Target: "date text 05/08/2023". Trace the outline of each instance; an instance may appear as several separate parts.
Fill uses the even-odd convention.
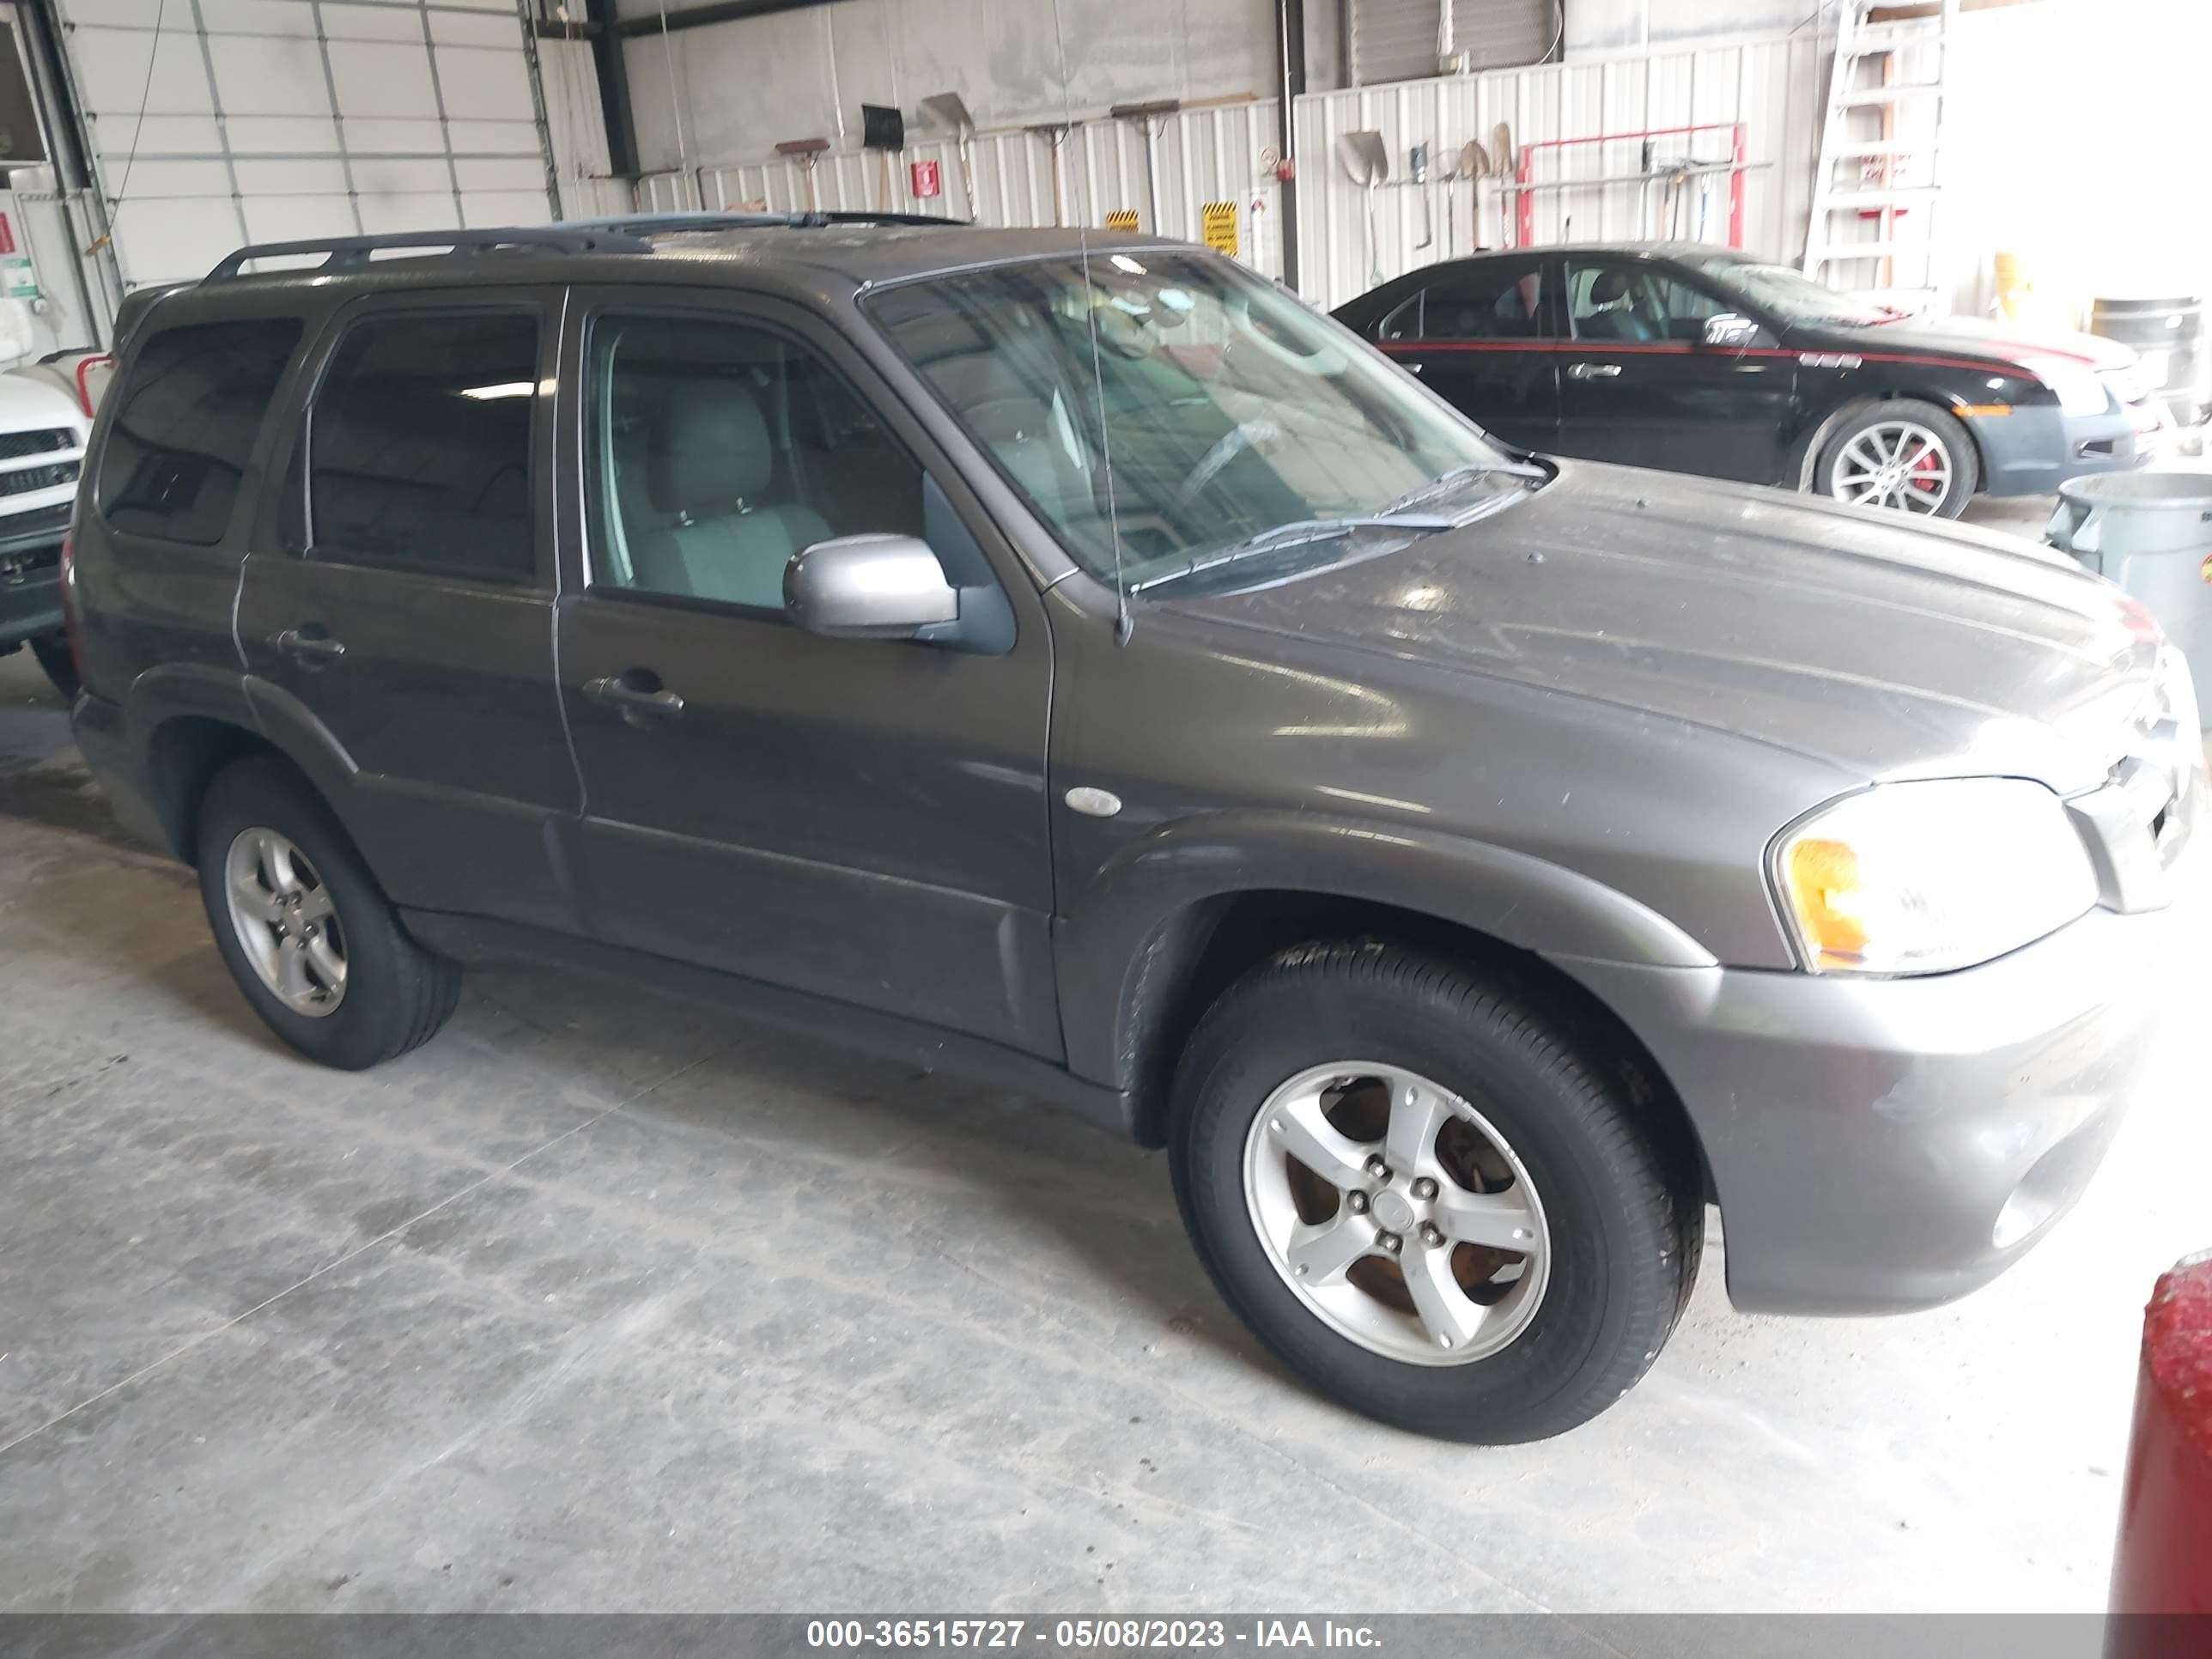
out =
[[[812,1620],[805,1626],[805,1645],[817,1649],[1018,1649],[1040,1645],[1057,1650],[1190,1650],[1242,1647],[1262,1649],[1378,1649],[1381,1641],[1371,1627],[1359,1623],[1296,1618],[1243,1620],[1088,1617],[1061,1619],[970,1618]]]

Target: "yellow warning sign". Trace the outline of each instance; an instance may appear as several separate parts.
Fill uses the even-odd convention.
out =
[[[1132,209],[1109,211],[1105,219],[1105,228],[1110,230],[1134,233],[1139,229],[1139,214]]]
[[[1223,201],[1206,203],[1201,209],[1203,240],[1207,246],[1233,258],[1239,252],[1239,217],[1237,203]]]

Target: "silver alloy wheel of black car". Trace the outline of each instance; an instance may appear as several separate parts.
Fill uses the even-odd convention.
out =
[[[1521,1158],[1496,1127],[1466,1100],[1407,1068],[1365,1060],[1339,1060],[1303,1071],[1274,1089],[1254,1121],[1246,1142],[1243,1184],[1251,1223],[1278,1274],[1311,1313],[1341,1335],[1384,1358],[1427,1366],[1463,1365],[1493,1356],[1524,1333],[1540,1306],[1550,1274],[1551,1242],[1541,1201]]]
[[[1958,485],[1958,464],[1942,435],[1920,422],[1905,417],[1888,417],[1867,424],[1841,445],[1828,469],[1827,492],[1837,500],[1852,504],[1888,507],[1931,516],[1941,515]]]
[[[272,830],[255,825],[241,830],[233,838],[225,858],[224,884],[231,927],[242,951],[264,987],[289,1010],[309,1018],[324,1018],[337,1011],[345,994],[348,971],[344,937],[331,893],[310,860],[293,841]]]

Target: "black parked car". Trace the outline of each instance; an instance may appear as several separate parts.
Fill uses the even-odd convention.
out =
[[[145,310],[100,413],[72,541],[78,740],[121,818],[194,864],[216,940],[244,994],[283,1039],[331,1066],[368,1066],[426,1041],[453,1010],[460,961],[522,957],[690,994],[1001,1082],[1169,1150],[1182,1213],[1223,1294],[1289,1366],[1343,1401],[1422,1431],[1492,1442],[1557,1433],[1617,1400],[1655,1359],[1689,1297],[1710,1200],[1724,1212],[1730,1294],[1748,1309],[1832,1312],[1927,1305],[2002,1271],[2065,1212],[2104,1153],[2193,925],[2185,893],[2208,793],[2189,672],[2138,606],[2069,561],[2021,544],[1730,486],[1512,456],[1329,320],[1215,254],[1143,239],[822,222],[817,217],[466,233],[458,250],[374,262],[347,243],[309,271],[216,275]]]
[[[1926,322],[1847,298],[1793,270],[1734,251],[1694,245],[1571,246],[1467,257],[1413,271],[1348,303],[1334,313],[1500,439],[1530,450],[1814,491],[1843,501],[1955,518],[1972,495],[2046,493],[2069,477],[2137,466],[2160,419],[2134,352],[2113,342],[2077,334],[2039,340],[1956,317]]]

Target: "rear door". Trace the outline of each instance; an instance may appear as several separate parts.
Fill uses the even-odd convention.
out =
[[[291,726],[296,740],[335,754],[344,781],[338,809],[389,894],[399,904],[572,929],[578,924],[556,840],[580,802],[555,692],[552,621],[554,563],[548,512],[559,290],[420,293],[363,301],[335,316],[307,371],[303,410],[271,469],[280,477],[246,562],[236,631],[265,720]]]
[[[1556,331],[1547,277],[1558,266],[1548,256],[1528,254],[1464,261],[1437,266],[1432,279],[1382,319],[1376,326],[1377,343],[1452,404],[1507,444],[1541,452],[1555,447],[1560,412]]]
[[[1702,344],[1706,319],[1740,309],[1713,291],[1651,260],[1570,253],[1564,256],[1563,304],[1569,337],[1561,346],[1559,451],[1566,455],[1759,483],[1779,480],[1784,445],[1791,426],[1796,361],[1763,334],[1751,348],[1711,349]]]
[[[562,695],[586,793],[580,852],[593,931],[612,943],[1059,1057],[1060,1044],[1050,968],[1051,867],[1044,773],[1052,653],[1038,596],[940,451],[837,333],[800,308],[719,290],[667,298],[616,290],[577,296],[562,383],[580,389],[567,453],[584,473],[563,497],[584,505],[558,623]],[[923,537],[961,588],[996,587],[1007,611],[1002,648],[969,652],[910,641],[828,638],[800,631],[781,608],[782,573],[791,556],[817,540],[865,532]]]

